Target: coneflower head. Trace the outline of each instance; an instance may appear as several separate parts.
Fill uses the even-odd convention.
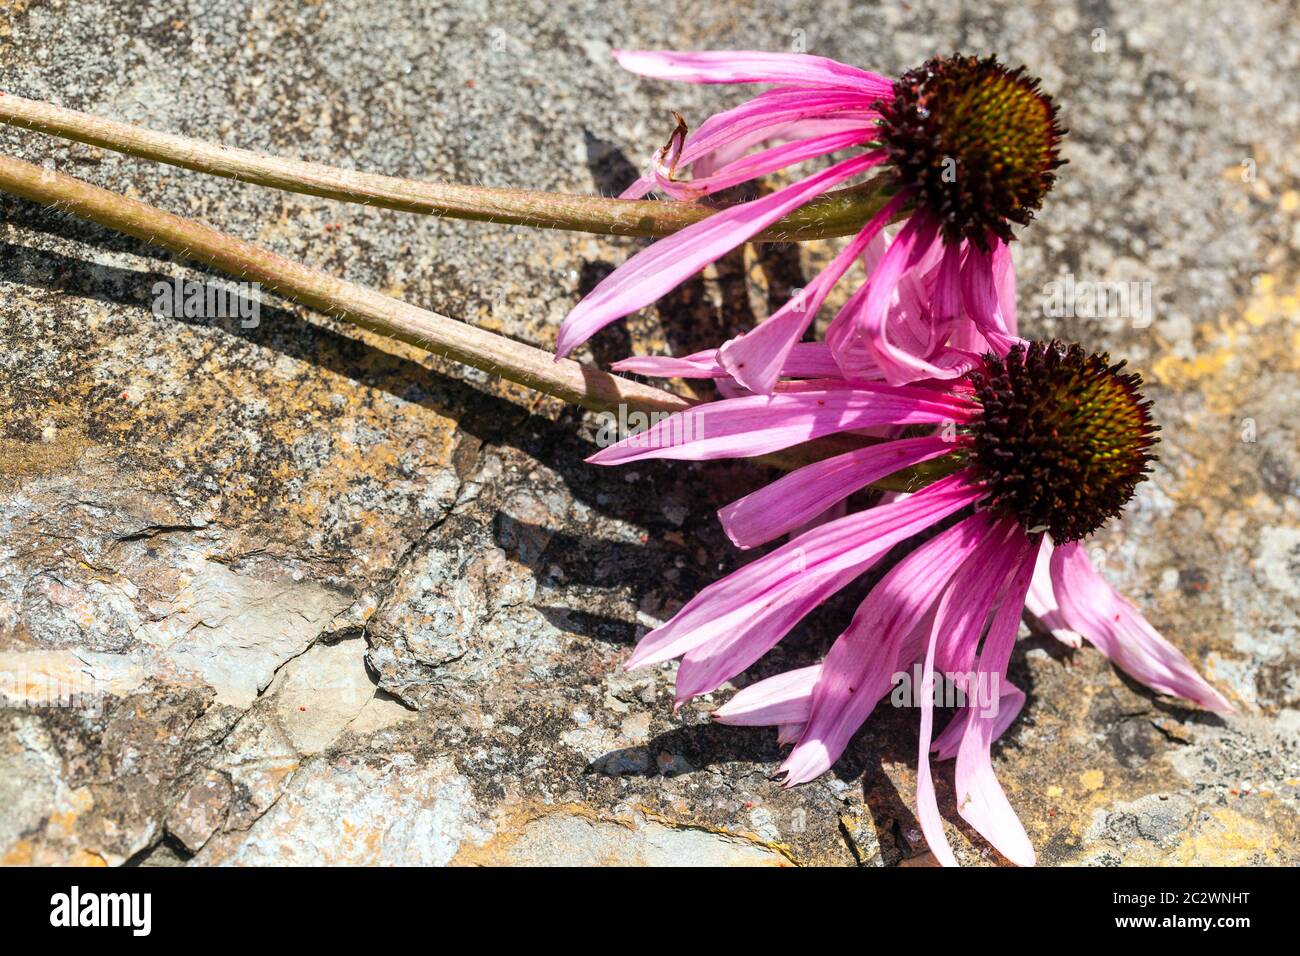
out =
[[[1054,183],[1063,129],[1058,122],[1056,105],[1022,66],[1010,71],[993,57],[952,56],[932,59],[896,79],[893,100],[879,103],[881,138],[893,164],[900,187],[914,191],[919,204],[938,220],[946,240],[953,242],[966,238],[986,248],[989,232],[1011,241],[1011,223],[1027,225]]]
[[[1111,364],[1107,353],[1087,353],[1082,347],[1053,341],[1014,346],[1005,358],[986,356],[983,368],[971,374],[975,399],[983,406],[980,418],[970,426],[970,460],[989,490],[983,504],[1013,514],[1027,533],[1047,532],[1058,545],[1076,541],[1099,529],[1108,518],[1119,514],[1149,472],[1150,450],[1158,440],[1149,414],[1151,402],[1142,398],[1140,375],[1122,372],[1125,363]]]

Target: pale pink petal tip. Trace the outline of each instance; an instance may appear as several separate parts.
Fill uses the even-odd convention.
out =
[[[1081,634],[1118,667],[1140,682],[1158,692],[1184,698],[1220,715],[1232,714],[1236,711],[1226,698],[1201,677],[1183,654],[1156,631],[1137,610],[1107,584],[1096,571],[1084,550],[1076,542],[1056,547],[1052,554],[1050,567],[1052,588],[1061,611],[1070,627]]]

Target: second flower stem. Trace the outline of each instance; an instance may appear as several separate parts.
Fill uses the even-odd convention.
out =
[[[556,360],[551,353],[410,304],[317,270],[215,229],[51,170],[0,154],[0,190],[94,222],[244,280],[258,282],[270,290],[326,314],[586,408],[604,412],[689,413],[693,403],[664,390],[566,359]],[[859,447],[874,439],[838,433],[760,459],[765,463],[790,469]],[[938,477],[923,467],[903,470],[873,483],[877,489],[912,492]]]

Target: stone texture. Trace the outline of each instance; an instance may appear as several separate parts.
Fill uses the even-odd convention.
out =
[[[737,562],[712,513],[765,478],[750,466],[661,464],[607,472],[583,464],[598,424],[568,408],[263,296],[259,323],[155,317],[153,284],[201,274],[145,244],[0,196],[0,860],[11,863],[702,863],[923,865],[930,861],[914,818],[916,719],[896,710],[874,716],[832,774],[791,792],[770,779],[781,754],[770,731],[717,728],[706,715],[730,690],[672,712],[671,666],[629,674],[619,666],[637,637]],[[1297,406],[1300,107],[1285,80],[1300,71],[1298,25],[1285,5],[1060,2],[875,5],[787,0],[775,5],[400,2],[359,6],[194,2],[24,0],[0,5],[0,89],[231,144],[401,175],[590,192],[618,191],[667,133],[673,108],[694,123],[742,94],[641,81],[609,64],[612,46],[802,48],[893,73],[951,48],[1026,62],[1063,101],[1070,161],[1044,215],[1016,245],[1023,326],[1109,348],[1147,374],[1163,427],[1162,461],[1125,518],[1092,542],[1107,575],[1236,702],[1240,714],[1224,721],[1152,696],[1086,648],[1071,653],[1026,630],[1011,669],[1030,702],[995,754],[998,772],[1045,864],[1297,864],[1300,720],[1296,635],[1300,590]],[[574,301],[639,243],[423,218],[245,187],[4,128],[0,148],[195,217],[341,275],[545,347]],[[743,250],[590,346],[586,357],[604,363],[633,351],[692,350],[752,325],[835,250],[821,243]],[[1065,276],[1153,283],[1151,323],[1048,315],[1046,283]],[[828,605],[744,679],[814,660],[847,619],[866,582]],[[964,862],[1001,862],[972,832],[949,824]],[[950,767],[937,770],[942,813],[956,821]]]

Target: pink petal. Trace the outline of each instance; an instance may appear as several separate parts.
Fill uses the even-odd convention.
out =
[[[1025,601],[1025,609],[1037,619],[1063,645],[1075,649],[1082,646],[1082,635],[1070,628],[1059,608],[1052,587],[1050,571],[1050,562],[1053,549],[1049,540],[1044,538],[1038,556],[1033,576]]]
[[[995,352],[1004,355],[1017,340],[1008,330],[997,289],[992,256],[971,244],[961,274],[962,299],[966,314],[974,323]]]
[[[939,239],[937,225],[929,216],[914,214],[903,226],[865,286],[846,305],[843,311],[852,318],[846,329],[849,334],[841,340],[837,356],[844,350],[847,361],[849,347],[861,343],[868,348],[886,381],[897,385],[925,378],[948,379],[960,376],[965,370],[931,362],[922,357],[916,343],[909,348],[894,341],[891,336],[901,330],[890,327],[891,304],[905,275],[919,267]]]
[[[610,365],[614,371],[645,375],[649,377],[698,379],[703,378],[726,378],[728,374],[717,361],[718,349],[706,349],[684,357],[662,356],[631,356]],[[829,348],[822,342],[799,342],[793,347],[781,372],[783,377],[801,379],[832,379],[840,377],[840,370]]]
[[[664,356],[632,356],[613,363],[611,369],[618,372],[638,374],[654,377],[695,379],[720,377],[726,373],[717,363],[717,349],[707,349],[684,357]]]
[[[889,687],[900,646],[907,635],[939,597],[952,574],[981,543],[991,524],[986,512],[979,512],[933,538],[901,561],[872,590],[855,615],[848,629],[837,639],[827,657],[814,696],[813,709],[804,734],[781,768],[789,785],[807,782],[828,770]],[[915,496],[885,507],[893,507],[914,500]]]
[[[812,692],[820,672],[820,665],[813,665],[791,671],[779,673],[742,689],[725,704],[713,712],[712,718],[721,723],[733,725],[760,726],[799,723],[806,721],[810,705]]]
[[[863,383],[850,387],[812,386],[802,390],[708,402],[675,414],[591,456],[587,461],[605,466],[652,458],[696,460],[763,455],[832,433],[885,424],[910,425],[970,421],[974,405],[924,388],[899,388]]]
[[[778,745],[783,745],[795,742],[802,734],[804,727],[802,723],[779,724],[777,741]]]
[[[774,53],[758,51],[704,51],[692,52],[615,50],[613,55],[621,66],[629,71],[659,79],[708,84],[763,83],[785,83],[798,86],[847,87],[860,91],[874,99],[892,96],[893,82],[887,78],[831,59],[803,54]]]
[[[1052,555],[1050,567],[1054,594],[1067,624],[1082,635],[1117,666],[1137,680],[1159,692],[1188,699],[1213,712],[1226,715],[1234,712],[1231,704],[1202,678],[1180,651],[1158,634],[1142,615],[1100,577],[1078,542],[1057,546]]]
[[[1005,679],[1000,682],[1000,697],[993,722],[992,741],[998,740],[1014,722],[1026,700],[1024,692]],[[970,707],[963,707],[950,721],[931,747],[937,760],[943,761],[955,758],[958,752],[960,743],[969,725],[971,718],[976,711]]]
[[[1005,328],[1010,335],[1016,336],[1018,327],[1016,293],[1016,278],[1009,244],[999,238],[993,237],[993,267],[997,299]]]
[[[861,552],[852,566],[822,579],[816,576],[770,606],[762,607],[750,627],[743,626],[690,649],[683,657],[677,672],[675,694],[678,704],[694,696],[710,692],[756,662],[796,624],[817,606],[868,568],[889,549],[883,545],[886,540],[897,543],[916,532],[915,520],[908,530],[895,530],[869,543],[873,551],[868,561]],[[792,544],[801,545],[810,535],[804,534]],[[919,522],[923,527],[927,520],[923,518]]]
[[[705,175],[738,158],[756,144],[808,130],[819,136],[854,126],[869,129],[878,115],[870,97],[854,91],[838,90],[820,91],[780,88],[767,91],[731,109],[712,115],[685,141],[678,163],[683,168],[708,160]]]
[[[917,817],[930,851],[942,865],[952,867],[958,865],[943,828],[932,779],[929,755],[933,724],[934,661],[937,639],[937,631],[944,619],[943,607],[954,590],[949,586],[945,592],[928,641],[924,661],[920,688],[921,714],[917,777]]]
[[[831,574],[816,575],[799,588],[790,590],[775,606],[761,608],[751,620],[734,623],[729,633],[717,635],[711,640],[697,644],[682,655],[675,679],[674,695],[676,707],[696,696],[711,692],[755,663],[804,618],[832,594],[840,590],[871,564],[867,564]]]
[[[867,153],[842,161],[799,182],[753,202],[742,204],[711,216],[645,248],[604,280],[572,310],[562,325],[557,344],[557,354],[563,357],[606,325],[649,304],[776,221],[823,192],[881,162],[882,153]]]
[[[870,129],[878,114],[872,107],[872,98],[860,92],[848,90],[811,91],[804,89],[779,88],[767,91],[729,110],[711,116],[687,137],[676,160],[676,169],[680,172],[689,168],[697,175],[704,176],[741,157],[755,144],[793,136],[822,135],[852,129]],[[647,171],[619,197],[637,200],[664,186],[661,151],[657,151]],[[669,192],[675,192],[678,184],[673,183]]]
[[[669,180],[663,175],[656,175],[657,186],[680,201],[694,201],[714,193],[805,161],[864,143],[876,135],[875,130],[857,122],[852,128],[783,144],[741,158],[729,163],[710,175],[683,181]]]
[[[938,646],[943,642],[974,645],[981,637],[990,608],[1010,575],[1015,578],[994,620],[978,662],[977,680],[983,675],[983,687],[1003,677],[1016,632],[1023,594],[1033,568],[1031,544],[1013,521],[1003,521],[991,526],[983,543],[953,577],[940,602],[928,646],[920,693],[922,711],[918,774],[918,817],[932,851],[947,865],[956,865],[942,826],[930,774],[929,759],[933,713],[933,672]],[[1023,849],[1027,847],[1031,863],[1034,852],[992,773],[988,750],[993,725],[991,715],[969,706],[971,713],[959,747],[957,782],[959,812],[1002,851],[1003,847],[1023,860]],[[954,641],[946,637],[954,632],[962,635]]]
[[[710,176],[723,167],[738,160],[756,145],[765,144],[769,145],[854,129],[873,128],[879,115],[872,107],[860,105],[866,102],[864,97],[851,108],[822,117],[795,119],[759,130],[753,130],[737,136],[727,144],[707,153],[692,153],[698,156],[691,165],[692,175],[699,177]],[[801,90],[802,95],[806,98],[810,91]]]
[[[943,321],[960,316],[962,308],[960,282],[964,252],[962,246],[945,246],[936,277],[933,301],[930,309],[932,316],[941,322],[929,324],[930,335],[923,348],[927,355],[939,343],[933,342],[933,329]]]
[[[721,723],[741,725],[759,725],[776,724],[782,728],[781,743],[794,742],[801,736],[812,707],[812,695],[820,675],[821,664],[795,671],[779,674],[742,690],[712,716]],[[900,650],[895,667],[896,672],[906,670],[924,648],[932,627],[934,615],[930,613],[915,626]],[[786,738],[786,731],[798,729],[792,737]],[[953,756],[956,752],[956,741],[954,737]]]
[[[879,212],[808,286],[801,295],[792,300],[750,333],[725,343],[720,350],[719,360],[736,381],[753,391],[763,393],[771,392],[793,347],[804,334],[820,309],[832,288],[843,276],[872,240],[893,217],[904,201],[905,196],[899,195],[892,198]]]
[[[1036,862],[1033,846],[993,772],[990,751],[992,740],[1001,733],[999,726],[1001,714],[993,715],[968,707],[971,712],[957,751],[956,782],[959,813],[1005,857],[1020,866],[1032,866]],[[987,679],[1003,681],[1018,628],[1025,594],[1032,576],[1037,549],[1021,536],[1015,557],[1014,578],[995,615],[979,657],[977,668]],[[1014,707],[1017,712],[1024,698],[1022,694]]]
[[[953,578],[956,608],[949,613],[936,652],[940,669],[949,674],[964,675],[972,670],[989,613],[1020,558],[1019,545],[1025,544],[1025,535],[1013,521],[1003,521],[996,524],[971,560]],[[1017,603],[1017,618],[1023,603]]]
[[[725,532],[739,548],[750,548],[763,544],[814,519],[828,508],[870,483],[911,465],[952,452],[955,445],[940,436],[923,437],[882,443],[855,450],[805,466],[720,509],[719,515]]]
[[[828,379],[840,377],[840,372],[833,355],[827,345],[821,342],[799,342],[794,345],[782,370],[782,376],[786,378],[824,378]]]
[[[630,668],[669,660],[710,642],[725,643],[749,638],[757,631],[756,639],[766,652],[786,632],[778,627],[763,630],[784,605],[809,594],[822,598],[867,568],[896,543],[969,504],[983,493],[979,487],[968,485],[959,474],[939,481],[902,501],[850,515],[818,527],[786,545],[754,561],[701,591],[670,621],[643,637],[626,666]]]

